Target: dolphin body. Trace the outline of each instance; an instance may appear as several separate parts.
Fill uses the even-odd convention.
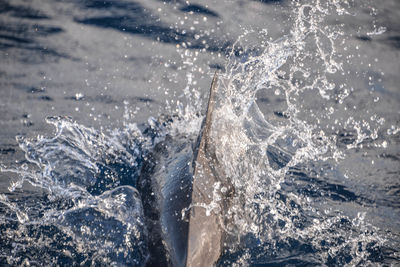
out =
[[[210,133],[213,120],[213,115],[218,79],[217,73],[215,73],[211,86],[206,116],[203,122],[199,136],[196,140],[181,140],[167,136],[164,141],[158,143],[154,149],[154,153],[150,154],[143,167],[145,171],[138,185],[139,189],[142,193],[142,199],[149,237],[149,245],[150,256],[146,266],[173,266],[184,267],[211,266],[215,265],[222,253],[226,236],[223,226],[224,222],[223,213],[229,203],[229,196],[232,192],[232,187],[221,169],[215,154],[215,145]],[[218,202],[219,208],[215,210],[207,210],[207,206],[214,202],[213,195],[217,190],[222,200]]]

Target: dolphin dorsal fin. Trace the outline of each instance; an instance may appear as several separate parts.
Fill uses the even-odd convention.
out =
[[[215,105],[215,98],[217,87],[218,78],[218,74],[219,73],[215,72],[211,85],[210,89],[208,102],[206,114],[205,123],[200,143],[200,147],[203,140],[203,144],[205,144],[209,139],[209,134],[212,122],[212,115]]]
[[[192,206],[190,210],[188,240],[188,245],[186,265],[188,267],[213,266],[219,258],[222,250],[223,232],[220,221],[219,215],[212,212],[207,212],[205,205],[210,205],[213,201],[213,193],[215,185],[219,182],[221,178],[217,168],[218,168],[214,150],[210,136],[210,133],[213,119],[212,115],[215,107],[215,99],[218,79],[218,75],[216,71],[211,85],[205,121],[202,128],[200,142],[194,164],[192,195]]]

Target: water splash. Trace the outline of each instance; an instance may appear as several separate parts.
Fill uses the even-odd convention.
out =
[[[361,146],[367,140],[376,140],[384,120],[377,124],[368,122],[364,119],[359,121],[342,110],[351,89],[346,83],[338,84],[335,79],[339,76],[345,77],[344,67],[336,48],[339,42],[346,42],[343,30],[338,26],[319,26],[328,16],[350,14],[345,8],[350,3],[330,1],[323,3],[315,1],[311,4],[305,4],[295,1],[293,5],[294,11],[294,23],[291,34],[272,42],[268,40],[266,31],[249,31],[242,35],[233,47],[220,82],[218,106],[215,110],[211,136],[215,146],[218,161],[234,186],[235,195],[228,210],[223,211],[218,205],[220,198],[219,194],[214,194],[214,200],[209,203],[195,203],[211,212],[219,213],[225,217],[223,228],[231,235],[237,235],[237,244],[225,244],[227,255],[220,260],[221,265],[243,265],[259,263],[300,264],[323,264],[352,265],[372,263],[383,258],[382,249],[386,241],[385,234],[365,220],[361,212],[354,218],[329,207],[336,201],[357,201],[358,197],[339,183],[335,183],[329,179],[343,180],[345,176],[336,169],[337,162],[344,160],[349,150]],[[355,137],[344,147],[340,147],[340,132],[355,133]],[[254,39],[260,40],[257,48],[252,47]],[[216,191],[221,185],[215,184]]]
[[[136,125],[131,124],[120,131],[113,131],[108,135],[78,124],[67,118],[47,118],[47,122],[54,125],[56,129],[54,137],[47,138],[40,136],[36,139],[17,138],[21,149],[25,152],[27,163],[15,168],[2,168],[2,171],[18,173],[20,179],[10,187],[12,199],[3,194],[1,200],[3,214],[0,216],[3,248],[1,252],[2,263],[13,265],[41,263],[56,264],[102,264],[119,266],[124,265],[142,265],[148,257],[146,228],[144,224],[143,210],[139,192],[135,189],[141,166],[147,150],[163,133],[161,128],[156,128],[155,122],[148,120],[151,126],[147,129],[148,135],[143,135]],[[35,190],[29,195],[22,195],[19,188],[29,183]]]
[[[289,4],[293,14],[287,19],[292,23],[290,34],[271,42],[267,30],[245,32],[231,48],[224,71],[220,76],[219,93],[211,135],[221,167],[234,186],[234,196],[227,211],[219,206],[223,185],[216,183],[212,203],[195,203],[211,212],[224,214],[224,230],[236,239],[229,244],[225,244],[225,253],[220,260],[219,265],[245,266],[253,264],[364,265],[385,262],[385,257],[396,259],[396,254],[386,250],[397,246],[398,242],[387,239],[395,239],[367,221],[361,206],[369,204],[369,199],[345,186],[350,179],[337,166],[355,151],[371,144],[385,149],[388,145],[382,133],[386,126],[384,118],[377,115],[354,114],[353,99],[355,92],[346,73],[350,61],[343,60],[340,47],[346,45],[347,38],[342,25],[323,26],[325,21],[336,16],[352,16],[350,1],[315,1],[305,4],[295,0]],[[20,265],[29,263],[107,265],[142,265],[147,261],[149,244],[145,214],[136,184],[143,173],[144,163],[151,161],[150,154],[159,152],[154,148],[163,141],[167,141],[177,153],[192,146],[196,139],[203,118],[200,109],[203,103],[194,78],[196,73],[205,74],[196,64],[197,52],[184,49],[181,54],[186,70],[187,85],[183,90],[183,101],[176,104],[177,109],[166,103],[174,116],[148,120],[147,126],[141,127],[129,122],[130,117],[129,104],[125,103],[124,128],[105,132],[82,126],[66,118],[49,118],[47,122],[55,126],[56,131],[53,137],[39,137],[35,139],[17,138],[20,148],[25,152],[26,162],[20,166],[2,167],[1,171],[14,172],[20,176],[9,187],[10,194],[0,194],[0,242],[3,248],[0,253],[0,263],[12,265]],[[161,179],[170,162],[168,157],[155,175]],[[34,187],[33,192],[29,195],[20,192],[26,183]],[[386,130],[387,135],[395,135],[400,131],[394,125]],[[347,205],[357,213],[352,215],[346,212]],[[374,97],[366,101],[375,102]],[[382,33],[380,28],[375,34]]]

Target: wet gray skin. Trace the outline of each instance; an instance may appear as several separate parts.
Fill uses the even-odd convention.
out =
[[[192,206],[190,210],[187,257],[186,266],[213,266],[220,256],[223,250],[224,232],[222,228],[224,223],[221,215],[223,211],[229,203],[229,194],[233,193],[228,179],[224,174],[215,155],[215,147],[210,133],[210,129],[212,125],[218,76],[216,72],[212,82],[206,117],[202,129],[200,141],[195,157],[193,178],[192,197]],[[218,194],[222,196],[222,207],[216,212],[212,210],[208,210],[203,205],[207,205],[213,202],[213,191],[218,190]]]
[[[220,188],[229,189],[228,182],[218,165],[212,140],[210,136],[210,130],[217,86],[218,77],[216,73],[212,82],[206,117],[202,124],[201,131],[197,140],[192,140],[194,145],[188,145],[188,141],[182,141],[168,137],[156,145],[154,153],[150,155],[143,169],[145,171],[139,184],[142,192],[145,211],[150,239],[149,243],[150,257],[147,266],[153,266],[167,265],[172,266],[213,266],[219,258],[223,249],[224,232],[222,226],[221,214],[214,211],[207,213],[204,206],[211,203],[214,188],[217,182],[221,184]],[[226,207],[231,190],[222,190],[225,195],[223,198],[225,202],[219,203]]]

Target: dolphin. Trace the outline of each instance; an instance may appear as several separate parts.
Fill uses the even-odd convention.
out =
[[[233,191],[228,178],[224,174],[215,153],[215,143],[211,135],[211,129],[213,122],[213,114],[216,102],[216,96],[218,85],[218,75],[216,71],[211,84],[206,114],[198,137],[188,145],[188,140],[181,140],[167,136],[155,146],[153,153],[149,154],[142,168],[143,172],[137,186],[142,195],[142,199],[149,237],[149,249],[150,255],[146,266],[173,266],[184,267],[211,266],[215,265],[223,252],[226,235],[224,228],[224,212],[229,204],[230,195]],[[218,208],[214,209],[209,207],[216,204],[212,196],[217,192],[222,200],[217,202]]]

